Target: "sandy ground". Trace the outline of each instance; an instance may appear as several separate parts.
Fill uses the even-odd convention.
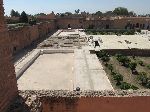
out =
[[[52,90],[62,90],[60,89],[67,90],[73,90],[72,77],[73,79],[73,62],[74,54],[70,53],[71,54],[63,54],[60,53],[56,54],[45,54],[40,56],[26,71],[23,75],[18,81],[18,86],[19,90],[47,90],[45,89]]]

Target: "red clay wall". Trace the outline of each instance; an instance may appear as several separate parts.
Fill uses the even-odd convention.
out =
[[[5,25],[4,21],[3,2],[4,1],[0,0],[0,112],[5,112],[5,108],[6,110],[7,108],[10,104],[13,99],[17,96],[17,86],[15,72],[13,64],[11,58],[12,60],[12,56],[11,53],[12,55],[11,44],[11,39],[10,41],[9,36],[6,28]]]
[[[71,25],[69,26],[73,29],[77,29],[83,27],[83,19],[81,18],[59,18],[55,21],[57,21],[57,27],[61,29],[67,29],[69,24]]]
[[[44,37],[49,33],[55,29],[54,22],[44,22],[46,23],[41,23],[37,25],[31,26],[25,26],[20,28],[14,29],[9,30],[9,36],[11,40],[12,48],[14,49],[14,53],[18,51],[19,50],[20,50],[29,45],[34,41],[40,38],[43,38]]]
[[[150,55],[150,50],[148,49],[103,49],[104,51],[109,53],[110,55],[114,55],[119,53],[124,55],[131,56],[144,56],[149,57]]]
[[[41,112],[149,112],[150,110],[150,97],[142,96],[138,96],[134,97],[102,97],[82,98],[75,98],[71,99],[65,98],[58,98],[57,100],[51,99],[43,101],[43,111]]]
[[[150,27],[150,20],[149,22],[150,18],[148,17],[149,18],[143,17],[144,18],[140,17],[131,17],[119,18],[121,19],[117,18],[112,19],[108,18],[98,19],[95,18],[89,19],[82,17],[61,17],[56,19],[56,23],[57,27],[59,27],[61,29],[66,29],[68,28],[68,24],[70,24],[71,28],[75,29],[82,28],[80,27],[84,28],[88,28],[90,26],[88,25],[93,25],[95,29],[96,28],[105,29],[107,24],[109,27],[109,29],[125,29],[126,25],[130,23],[131,24],[135,26],[134,28],[136,28],[137,22],[139,25],[139,27],[137,27],[138,28],[143,25],[146,27],[142,28],[144,27],[141,27],[142,29],[146,29],[149,24]]]

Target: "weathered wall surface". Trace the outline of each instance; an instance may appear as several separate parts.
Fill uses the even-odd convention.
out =
[[[43,103],[42,112],[149,112],[150,108],[150,97],[142,96],[138,96],[134,97],[92,97],[70,98],[62,98],[47,100],[43,101]]]
[[[20,28],[14,29],[9,30],[9,35],[11,42],[13,50],[14,53],[20,50],[29,45],[36,40],[40,38],[44,38],[49,32],[50,34],[50,32],[55,30],[55,26],[54,22],[43,22],[45,23],[40,23],[36,25],[32,26],[25,26]]]
[[[65,17],[67,18],[63,17],[61,18],[57,18],[56,23],[57,27],[61,29],[67,29],[69,25],[72,29],[75,29],[84,28],[84,18],[80,17],[74,18],[73,17],[69,18]]]
[[[150,27],[150,23],[149,22],[150,18],[146,18],[145,16],[145,18],[139,17],[131,17],[133,18],[126,17],[128,18],[117,19],[113,20],[113,27],[116,28],[122,29],[125,28],[126,25],[129,24],[132,26],[130,27],[134,29],[135,28],[147,29],[148,28],[149,29]]]
[[[122,29],[129,28],[133,29],[137,28],[146,29],[150,29],[150,18],[148,17],[130,17],[118,18],[120,17],[116,18],[98,18],[100,19],[92,18],[76,17],[58,17],[60,18],[56,18],[56,23],[57,27],[61,29],[65,29],[69,27],[68,26],[70,23],[70,27],[74,29],[75,27],[75,29],[80,28],[89,28],[89,26],[93,26],[93,28],[106,29]]]
[[[28,109],[29,107],[32,112],[80,112],[149,112],[150,108],[150,91],[148,90],[139,90],[131,91],[133,90],[127,91],[79,91],[62,91],[64,90],[58,91],[46,91],[42,90],[40,91],[19,91],[19,93],[21,100],[21,102],[23,98],[24,100],[22,105],[28,105]],[[15,102],[13,106],[12,104],[13,110],[20,110],[24,109],[20,106],[16,107],[16,106]]]
[[[7,30],[5,26],[4,19],[4,15],[3,2],[4,1],[0,0],[0,112],[4,112],[5,108],[6,110],[7,108],[10,104],[13,99],[17,96],[17,85],[16,80],[14,67],[11,58],[12,60],[12,56],[11,53],[12,55],[11,44],[11,39],[10,41],[9,36]]]
[[[131,56],[147,56],[145,57],[150,56],[150,50],[148,49],[102,49],[107,52],[111,55],[114,55],[119,53],[124,55]]]

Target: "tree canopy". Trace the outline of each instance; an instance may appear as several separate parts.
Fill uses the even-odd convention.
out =
[[[14,11],[13,8],[10,13],[11,17],[20,17],[20,13],[18,11]]]
[[[35,16],[46,16],[46,14],[44,13],[37,13],[39,14],[35,14]]]
[[[100,16],[104,15],[103,14],[101,11],[97,11],[95,14],[95,15]]]
[[[26,13],[25,12],[24,10],[21,14],[20,18],[20,22],[24,23],[28,23],[28,17]]]
[[[113,12],[114,14],[119,15],[129,15],[128,9],[123,7],[119,7],[115,8],[115,10]]]

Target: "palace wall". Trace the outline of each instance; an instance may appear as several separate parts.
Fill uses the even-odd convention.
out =
[[[10,104],[13,99],[17,96],[18,92],[17,88],[17,84],[16,80],[15,71],[12,61],[12,50],[11,41],[9,37],[7,29],[5,25],[4,12],[3,4],[3,0],[0,0],[0,112],[4,112]]]
[[[13,49],[13,53],[14,53],[26,47],[27,46],[31,45],[32,43],[33,42],[41,38],[43,38],[47,36],[47,34],[55,30],[55,26],[54,22],[42,22],[44,23],[40,23],[36,25],[30,26],[26,26],[15,29],[12,29],[8,31],[10,40],[11,40],[12,47]]]
[[[114,55],[119,53],[127,56],[140,56],[149,57],[150,55],[150,49],[103,49],[103,51],[107,52],[111,55]]]
[[[149,112],[150,108],[149,104],[150,100],[150,97],[142,96],[138,96],[134,97],[92,97],[70,98],[60,98],[56,99],[50,98],[52,99],[43,100],[42,107],[42,112]]]
[[[21,95],[23,100],[24,98],[27,105],[28,103],[28,107],[34,112],[40,111],[41,112],[149,112],[150,108],[149,104],[150,100],[150,92],[149,90],[145,90],[125,91],[120,90],[112,91],[65,91],[61,90],[63,91],[19,91],[20,97]]]

